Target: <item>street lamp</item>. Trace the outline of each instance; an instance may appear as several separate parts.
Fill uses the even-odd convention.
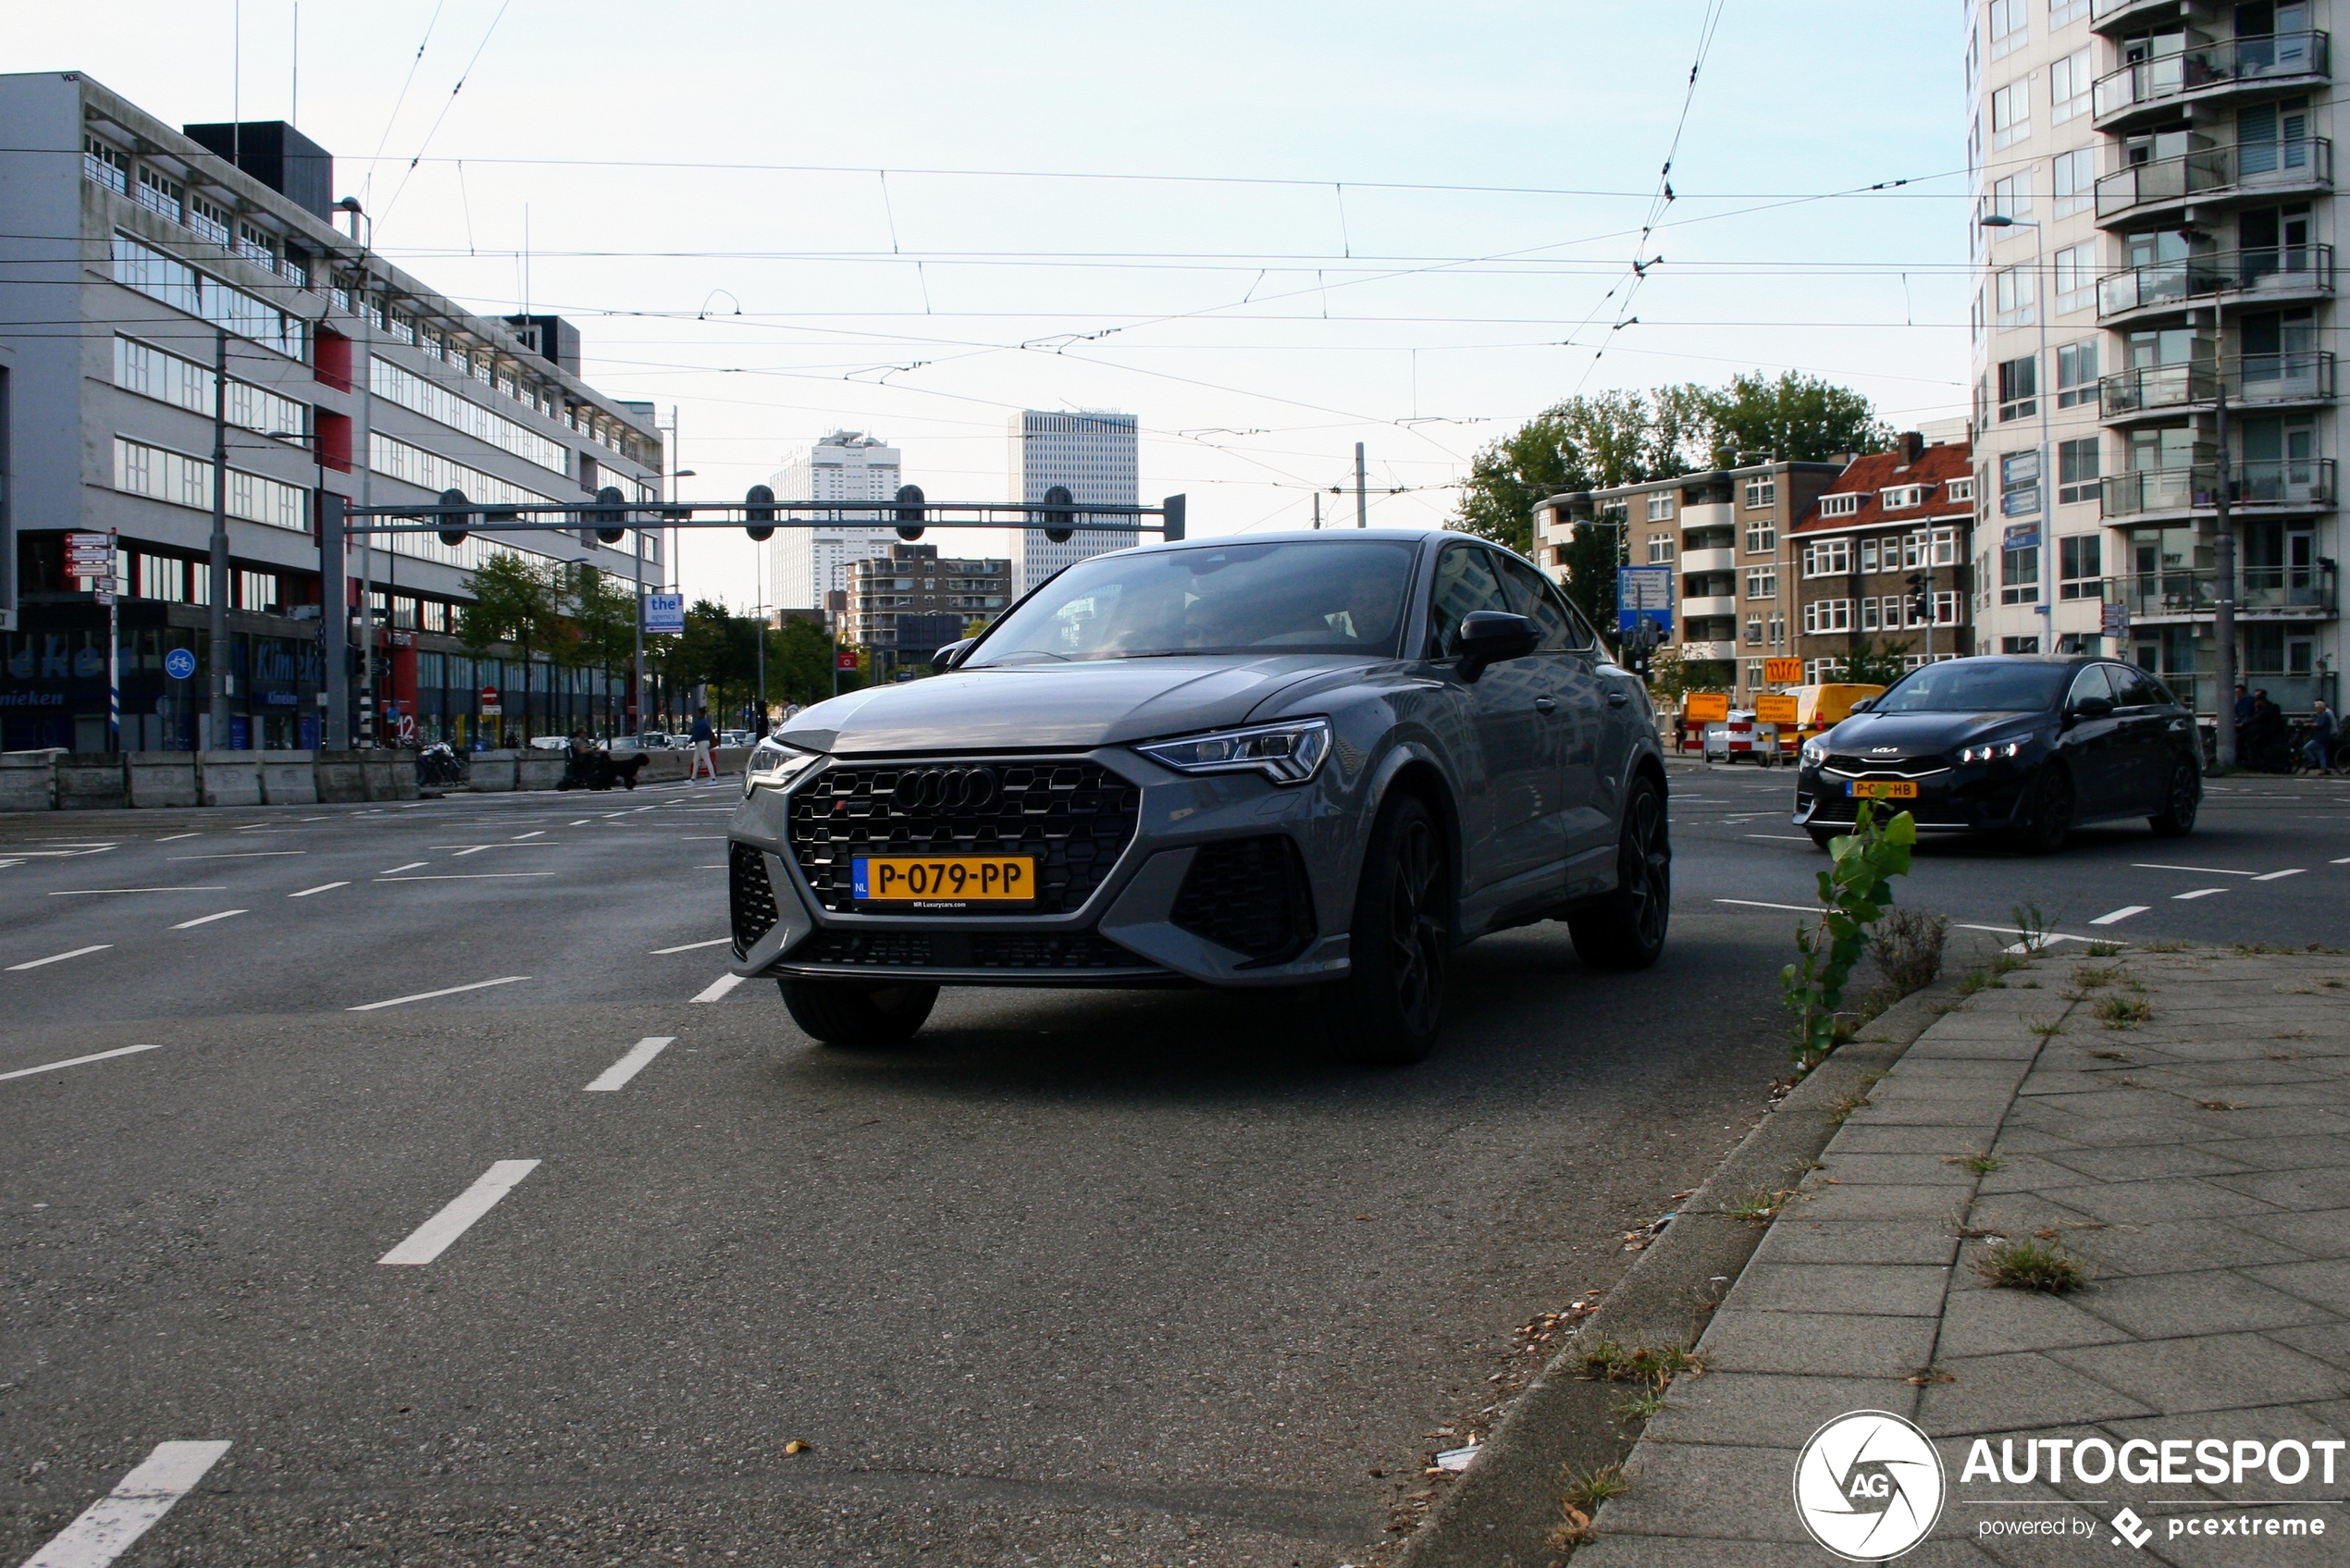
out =
[[[2048,357],[2047,309],[2039,296],[2047,278],[2042,227],[2035,220],[1994,213],[1979,217],[1981,228],[1998,229],[2023,227],[2033,230],[2035,245],[2033,306],[2038,339],[2035,380],[2035,399],[2040,430],[2037,488],[2039,550],[2038,611],[2046,627],[2040,652],[2057,652],[2053,613],[2054,599],[2053,573],[2055,479],[2049,427],[2048,389],[2038,385],[2042,379],[2052,377],[2053,369]]]
[[[357,197],[346,196],[336,204],[336,209],[352,215],[352,239],[361,245],[361,275],[358,302],[362,334],[361,364],[358,374],[360,399],[360,427],[354,446],[355,462],[359,463],[362,509],[372,505],[372,316],[366,297],[372,285],[372,216],[365,213]],[[372,601],[372,533],[363,533],[361,551],[362,688],[361,700],[365,714],[365,744],[373,747],[377,734],[375,708],[375,624]],[[365,241],[360,241],[360,223],[364,219],[367,226]],[[337,744],[349,744],[346,737],[338,735]],[[347,614],[347,608],[339,606],[334,612]],[[331,716],[339,723],[342,715]]]

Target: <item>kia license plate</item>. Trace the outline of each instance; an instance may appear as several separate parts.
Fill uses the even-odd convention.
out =
[[[853,897],[860,903],[904,904],[921,908],[960,908],[977,905],[1027,904],[1035,898],[1034,859],[1025,857],[929,857],[856,858],[852,859]]]
[[[1913,799],[1919,796],[1918,784],[1913,781],[1877,781],[1861,780],[1849,783],[1849,796],[1854,798],[1886,799]]]

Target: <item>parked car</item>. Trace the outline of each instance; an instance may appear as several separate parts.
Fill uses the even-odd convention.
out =
[[[732,729],[720,732],[717,744],[725,747],[744,747],[752,744],[753,736],[749,731],[738,729]]]
[[[2073,827],[2095,821],[2143,816],[2157,834],[2178,837],[2192,832],[2200,802],[2201,757],[2193,716],[2154,675],[2127,664],[2088,657],[1985,656],[1942,661],[1911,672],[1826,734],[1805,741],[1801,749],[1793,821],[1824,848],[1854,821],[1857,798],[1874,797],[1911,811],[1921,832],[2001,833],[2035,853],[2057,850]]]
[[[1452,951],[1478,934],[1563,919],[1586,962],[1616,970],[1652,964],[1665,942],[1670,892],[1664,775],[1647,695],[1540,570],[1510,552],[1456,534],[1350,530],[1176,542],[1095,556],[1069,568],[946,658],[934,679],[856,692],[805,709],[754,750],[729,833],[732,926],[739,975],[776,977],[793,1018],[816,1039],[843,1047],[896,1044],[916,1033],[943,985],[1133,986],[1197,983],[1234,989],[1312,991],[1336,1044],[1358,1060],[1400,1064],[1422,1057],[1437,1039]]]
[[[566,748],[569,743],[567,736],[557,735],[540,735],[533,737],[529,743],[530,749],[550,751],[561,751]]]
[[[613,749],[627,749],[649,750],[674,748],[678,744],[671,735],[660,731],[642,731],[634,736],[619,736],[611,743]]]

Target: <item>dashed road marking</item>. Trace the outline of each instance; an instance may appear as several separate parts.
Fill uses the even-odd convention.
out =
[[[196,832],[186,832],[163,836],[156,839],[155,843],[167,843],[201,835]]]
[[[224,1441],[167,1441],[159,1444],[104,1498],[93,1503],[23,1564],[23,1568],[104,1568],[119,1558],[192,1489],[232,1445]]]
[[[2257,873],[2232,869],[2148,863],[2133,863],[2134,869],[2150,869],[2194,872],[2201,874],[2224,874],[2251,878]]]
[[[36,1067],[0,1072],[0,1080],[22,1078],[161,1048],[157,1043],[142,1043],[52,1062]]]
[[[402,996],[350,1007],[345,1010],[359,1011],[377,1010],[401,1005],[523,982],[532,978],[527,976],[509,976],[491,980]]]
[[[518,842],[537,838],[542,835],[545,830],[533,830],[532,832],[513,836],[510,842]]]
[[[350,885],[349,881],[337,881],[289,894],[288,897],[298,898],[304,897]]]
[[[674,1043],[674,1037],[644,1037],[595,1080],[584,1087],[586,1092],[614,1092],[623,1087],[670,1043]]]
[[[1817,906],[1805,906],[1729,898],[1715,898],[1713,902],[1744,907],[1791,911],[1809,914],[1816,914],[1821,912]]]
[[[2087,922],[2095,926],[2109,926],[2147,911],[2150,906],[2125,906],[2092,919]]]
[[[499,1160],[478,1179],[379,1260],[384,1266],[422,1266],[432,1262],[487,1214],[541,1162],[536,1159]]]
[[[728,944],[732,941],[732,937],[722,937],[649,951],[649,956],[665,956]]]
[[[2270,882],[2305,873],[2307,868],[2290,868],[2257,876],[2252,879],[2257,882]]]
[[[2172,895],[2175,900],[2183,901],[2197,899],[2224,893],[2227,889],[2217,887],[2192,890]]]
[[[89,945],[30,961],[7,966],[9,972],[31,969],[82,956],[110,949],[115,945],[109,944]]]
[[[743,982],[744,977],[730,973],[722,976],[704,990],[689,999],[690,1003],[698,1004],[713,1003],[721,1000]]]
[[[244,909],[230,909],[174,924],[170,930],[186,930],[241,915],[250,911]]]
[[[126,894],[170,893],[196,891],[226,891],[225,884],[204,884],[200,885],[62,890],[51,892],[48,896],[73,896]]]
[[[167,858],[171,861],[211,860],[232,858],[288,857],[304,855],[307,851],[296,849],[275,851],[225,852],[194,856]]]
[[[432,880],[501,880],[522,878],[550,877],[556,873],[543,871],[514,873],[429,873],[418,876],[386,874],[374,879],[378,883],[405,883]]]
[[[392,868],[389,870],[380,874],[384,876],[391,876],[405,871],[416,870],[430,862],[420,861],[407,863],[400,867]]]

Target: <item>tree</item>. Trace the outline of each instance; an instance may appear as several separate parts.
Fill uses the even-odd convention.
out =
[[[1910,640],[1888,641],[1880,649],[1874,639],[1863,638],[1847,652],[1833,679],[1839,683],[1889,685],[1907,672],[1905,658],[1911,647]]]
[[[808,704],[828,698],[832,693],[834,643],[825,627],[812,620],[792,618],[769,633],[768,680],[770,698]]]
[[[563,567],[554,562],[542,562],[512,551],[499,550],[466,576],[464,587],[474,599],[460,611],[458,637],[477,658],[497,644],[513,645],[526,676],[521,702],[523,736],[527,745],[531,729],[527,676],[531,650],[552,648],[569,633],[563,612]]]
[[[1861,393],[1791,370],[1772,380],[1760,374],[1734,376],[1725,388],[1701,393],[1701,408],[1711,464],[1721,469],[1763,461],[1826,461],[1837,455],[1886,450],[1893,433],[1875,414],[1873,404]]]

